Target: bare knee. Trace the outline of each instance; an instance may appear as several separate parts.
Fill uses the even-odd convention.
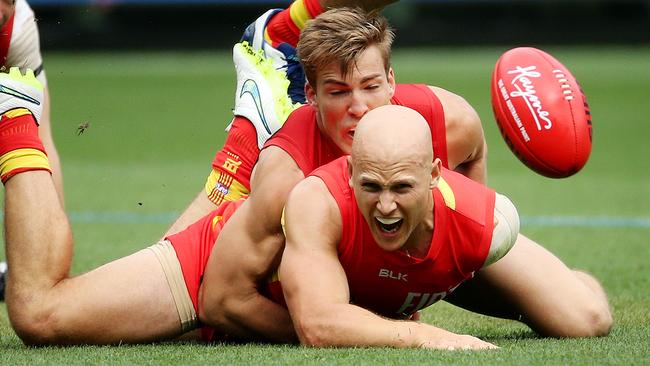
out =
[[[575,276],[589,288],[588,295],[577,297],[564,305],[552,310],[554,316],[541,320],[529,325],[544,336],[577,338],[582,337],[595,337],[608,335],[613,325],[613,317],[604,291],[596,279],[592,276],[584,272],[573,270]]]
[[[604,336],[610,333],[613,323],[613,318],[607,297],[604,290],[596,278],[586,272],[578,270],[573,270],[574,275],[580,279],[583,283],[593,291],[594,296],[593,300],[583,311],[585,317],[586,331],[586,336]]]
[[[27,345],[34,346],[65,344],[63,333],[60,328],[61,323],[55,308],[46,304],[40,300],[32,300],[30,301],[12,301],[7,304],[7,308],[11,324],[18,337]]]

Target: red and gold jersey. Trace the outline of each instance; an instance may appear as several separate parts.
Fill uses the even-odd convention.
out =
[[[388,252],[381,249],[374,240],[367,223],[358,209],[353,190],[349,186],[349,175],[346,158],[342,157],[314,171],[311,175],[322,179],[335,199],[340,211],[342,223],[341,239],[338,245],[338,257],[347,277],[352,303],[384,316],[392,318],[405,318],[443,298],[482,267],[488,254],[492,237],[495,195],[494,191],[459,174],[443,168],[439,184],[432,192],[434,203],[434,230],[429,251],[425,258],[413,258],[401,251]],[[272,283],[269,289],[269,295],[279,302],[284,302],[279,297],[281,290],[278,283]]]
[[[328,137],[321,132],[316,123],[316,113],[314,108],[310,106],[303,106],[292,113],[282,128],[267,141],[264,147],[275,146],[281,148],[291,156],[306,176],[315,169],[345,154]],[[432,139],[435,155],[440,158],[444,167],[448,167],[445,122],[443,108],[438,98],[426,85],[416,84],[398,84],[391,103],[408,107],[417,111],[428,121],[432,134]]]

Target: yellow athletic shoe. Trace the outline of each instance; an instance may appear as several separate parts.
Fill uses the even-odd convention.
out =
[[[3,115],[9,111],[24,108],[30,111],[33,115],[38,125],[42,113],[43,93],[43,86],[36,78],[32,70],[27,69],[24,76],[17,67],[11,67],[9,73],[0,73],[0,115]]]
[[[301,105],[299,103],[293,104],[288,94],[289,81],[285,73],[275,68],[272,59],[265,58],[262,50],[254,50],[247,41],[235,45],[233,49],[233,59],[237,75],[237,86],[235,100],[234,114],[245,117],[252,122],[256,129],[258,140],[258,145],[261,149],[264,144],[284,123],[291,112]]]
[[[254,50],[262,50],[264,57],[274,60],[274,68],[285,73],[290,83],[288,90],[289,96],[294,103],[306,104],[306,100],[304,88],[306,81],[306,77],[298,58],[295,47],[287,43],[281,43],[274,46],[266,40],[266,27],[271,18],[284,9],[271,9],[260,16],[246,28],[240,42],[247,41]]]

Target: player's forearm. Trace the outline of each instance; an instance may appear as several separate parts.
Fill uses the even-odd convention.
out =
[[[297,333],[302,344],[314,347],[338,347],[359,346],[364,347],[369,346],[407,348],[417,348],[422,341],[418,339],[420,332],[421,324],[411,321],[399,321],[382,318],[358,306],[346,304],[340,304],[309,310],[302,314],[295,314],[294,319]]]
[[[220,331],[236,338],[247,340],[260,340],[285,343],[295,343],[297,339],[289,313],[285,308],[273,302],[267,298],[257,293],[255,289],[244,290],[240,287],[232,291],[226,290],[220,293],[204,294],[201,320],[205,323],[216,328]]]
[[[294,314],[294,322],[300,340],[302,344],[316,347],[351,346],[371,347],[422,348],[452,350],[465,350],[496,349],[496,346],[472,336],[456,334],[432,325],[410,321],[401,321],[382,318],[362,308],[348,304],[330,306],[328,310],[319,309],[310,316],[305,317],[301,315]]]
[[[273,302],[267,298],[259,294],[255,294],[245,302],[237,304],[229,309],[227,316],[228,327],[232,330],[238,330],[242,329],[250,332],[256,335],[255,338],[267,341],[282,343],[296,343],[298,339],[294,329],[292,321],[287,310],[283,307]]]

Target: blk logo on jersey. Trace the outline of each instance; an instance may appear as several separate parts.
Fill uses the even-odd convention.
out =
[[[390,270],[386,269],[380,269],[379,272],[378,276],[382,278],[388,278],[400,281],[407,282],[408,282],[408,274],[403,274],[399,272],[394,272]]]

